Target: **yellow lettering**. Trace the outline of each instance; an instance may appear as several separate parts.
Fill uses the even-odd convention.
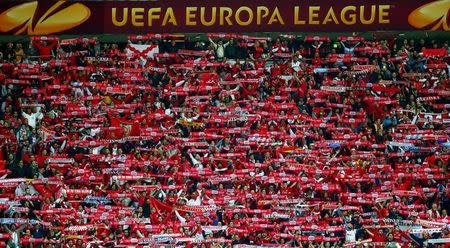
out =
[[[220,7],[219,11],[220,17],[220,25],[223,26],[226,21],[227,25],[231,26],[233,25],[230,19],[230,16],[231,18],[233,12],[231,8],[227,7]]]
[[[202,25],[207,26],[211,26],[215,24],[216,20],[216,7],[212,7],[212,12],[210,21],[206,21],[205,16],[205,7],[201,7],[200,10],[200,20],[202,24]]]
[[[346,7],[342,9],[341,14],[341,19],[344,24],[348,25],[352,25],[356,23],[356,7],[354,6],[346,6]],[[348,11],[352,11],[354,13],[351,13],[347,16],[351,19],[347,19],[346,15]]]
[[[285,24],[283,19],[282,18],[282,17],[278,9],[278,8],[277,6],[274,10],[274,11],[271,16],[268,23],[269,25],[275,22],[278,22],[283,25]]]
[[[318,13],[320,10],[320,6],[310,6],[309,9],[309,24],[314,25],[318,25],[319,23],[318,17]]]
[[[237,11],[236,10],[235,18],[238,25],[242,26],[246,26],[253,22],[253,12],[250,8],[246,6],[241,6],[243,7],[239,7]],[[244,22],[241,18],[241,13],[243,12],[247,12],[248,14],[248,19],[245,21]]]
[[[379,5],[379,23],[382,24],[389,24],[390,22],[389,18],[389,14],[388,10],[390,10],[390,5]]]
[[[302,25],[306,24],[305,20],[300,20],[299,17],[299,10],[300,10],[299,6],[295,6],[294,9],[294,24],[297,25]]]
[[[122,21],[118,21],[117,18],[116,14],[117,12],[116,8],[112,8],[112,21],[113,25],[120,27],[124,26],[127,22],[128,18],[128,8],[123,8],[123,10]]]
[[[144,21],[143,23],[144,15],[144,8],[132,8],[131,11],[131,17],[132,25],[135,26],[144,26]],[[151,9],[152,10],[151,8],[149,11],[149,13]]]
[[[174,14],[172,7],[170,7],[166,10],[162,24],[162,26],[166,26],[168,24],[166,23],[170,23],[174,26],[177,26],[177,21]]]
[[[266,18],[267,17],[269,13],[269,9],[265,6],[258,6],[257,9],[257,25],[260,25],[261,24],[261,20],[262,18]]]
[[[365,19],[365,6],[361,6],[360,9],[360,19],[362,24],[371,24],[373,23],[375,19],[376,5],[371,5],[370,16],[369,20]]]
[[[332,7],[330,7],[326,16],[322,23],[323,24],[327,24],[327,23],[332,21],[336,24],[339,24],[339,21],[338,21],[336,16]]]
[[[190,19],[193,18],[195,19],[196,15],[197,7],[186,7],[186,25],[189,26],[194,26],[198,23],[195,22],[197,21]]]
[[[156,20],[160,18],[160,16],[161,8],[150,8],[148,11],[148,26],[153,26],[153,20]]]

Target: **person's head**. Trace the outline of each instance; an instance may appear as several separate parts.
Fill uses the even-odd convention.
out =
[[[418,213],[417,212],[413,212],[410,214],[410,218],[412,221],[416,221],[418,216]]]
[[[347,224],[347,229],[349,230],[353,229],[353,225],[350,223]]]
[[[438,209],[438,205],[435,203],[432,204],[432,209],[433,211],[437,211]]]
[[[387,240],[390,242],[394,241],[394,238],[393,233],[389,233],[387,237]]]

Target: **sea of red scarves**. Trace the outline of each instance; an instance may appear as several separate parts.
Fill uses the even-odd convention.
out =
[[[0,181],[0,248],[15,242],[25,247],[154,247],[158,244],[170,244],[180,247],[332,247],[421,247],[431,244],[448,246],[449,162],[450,84],[446,49],[423,49],[424,69],[407,69],[406,65],[414,59],[408,50],[394,51],[376,41],[366,41],[361,37],[339,37],[339,41],[359,44],[352,54],[320,53],[282,49],[275,51],[258,47],[284,47],[270,38],[230,34],[210,34],[209,38],[235,39],[244,44],[254,60],[215,60],[213,47],[198,51],[182,49],[175,53],[156,53],[152,59],[131,55],[116,47],[103,51],[95,57],[86,57],[83,46],[76,52],[59,49],[53,55],[14,64],[7,62],[0,64],[2,95]],[[55,37],[34,37],[33,41],[57,41],[60,48],[82,44],[93,45],[97,42],[94,38],[60,40]],[[329,37],[307,36],[302,42],[319,52],[320,44],[332,42]],[[397,75],[391,81],[377,78],[382,70],[380,61],[391,63],[390,72]],[[170,34],[130,36],[130,42],[171,38]],[[21,170],[32,170],[31,176],[17,177]],[[280,35],[281,39],[294,40],[296,36]],[[255,58],[260,51],[268,56]]]

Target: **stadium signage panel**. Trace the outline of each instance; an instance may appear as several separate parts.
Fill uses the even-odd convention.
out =
[[[236,1],[212,0],[196,1],[192,0],[182,1],[177,0],[153,1],[86,1],[0,1],[0,33],[7,34],[15,34],[42,35],[62,33],[67,34],[130,33],[195,32],[264,32],[347,31],[395,30],[449,30],[447,19],[450,6],[450,0],[420,0],[416,1],[404,0],[332,1],[326,0],[282,1],[259,0],[251,1]]]
[[[177,26],[180,21],[186,26],[199,26],[208,27],[216,25],[223,26],[235,26],[272,25],[274,24],[287,25],[278,7],[271,9],[266,6],[258,6],[254,9],[247,6],[241,6],[234,10],[229,7],[186,7],[184,20],[177,20],[172,7],[162,10],[162,8],[151,8],[147,10],[144,8],[122,8],[120,11],[116,8],[112,8],[112,22],[114,26],[120,27],[130,25],[136,27],[150,26],[158,25],[162,27],[169,25]],[[331,6],[325,11],[321,11],[321,6],[308,6],[306,9],[299,6],[294,6],[293,25],[318,25],[337,24],[350,25],[361,24],[368,25],[376,23],[381,24],[389,24],[389,14],[390,5],[375,5],[369,6],[369,11],[368,18],[365,17],[365,12],[366,6],[363,5],[359,6],[346,6],[337,12]]]

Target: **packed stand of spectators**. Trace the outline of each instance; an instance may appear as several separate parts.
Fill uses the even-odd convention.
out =
[[[449,247],[449,173],[450,93],[448,43],[431,40],[409,40],[392,37],[370,40],[358,36],[342,37],[332,41],[327,37],[279,35],[276,39],[229,34],[208,34],[209,40],[192,41],[187,37],[166,34],[129,36],[129,44],[102,44],[94,38],[60,39],[53,37],[32,37],[30,44],[1,44],[0,65],[0,208],[0,247],[156,247],[161,244],[185,247]]]

